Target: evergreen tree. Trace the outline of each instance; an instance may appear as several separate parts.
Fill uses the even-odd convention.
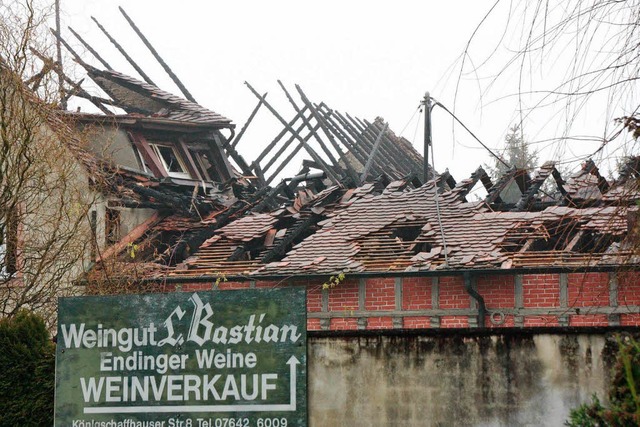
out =
[[[40,317],[26,310],[21,310],[13,317],[0,320],[0,372],[0,426],[49,426],[53,424],[54,389],[55,379],[55,347],[52,342],[44,322]]]
[[[503,159],[510,167],[505,166],[503,163],[496,159],[495,166],[487,166],[487,171],[493,180],[496,180],[504,174],[509,168],[514,167],[531,171],[537,167],[538,157],[536,152],[530,152],[528,145],[524,139],[518,125],[515,125],[510,128],[509,132],[505,137],[505,146],[500,154]]]

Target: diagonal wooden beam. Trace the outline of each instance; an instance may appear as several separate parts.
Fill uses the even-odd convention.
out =
[[[360,184],[360,179],[347,157],[343,152],[341,148],[334,138],[333,135],[325,123],[322,117],[316,110],[303,91],[300,86],[296,84],[295,86],[303,102],[310,110],[316,121],[320,124],[321,128],[338,154],[338,155],[345,165],[346,170],[348,175],[356,186]],[[334,161],[334,166],[339,167],[338,163],[334,160],[331,161]],[[316,137],[320,143],[319,135]],[[279,82],[284,90],[284,87],[279,80]],[[321,144],[322,147],[325,144]],[[328,149],[324,151],[328,151]]]
[[[302,144],[305,149],[318,164],[323,168],[330,180],[336,184],[340,183],[340,178],[320,157],[292,127],[265,99],[264,104],[269,110],[285,127],[289,132],[296,136],[296,137]],[[247,82],[245,84],[256,97],[260,98],[259,93]]]
[[[267,146],[259,155],[255,162],[261,162],[268,154],[277,144],[282,138],[285,135],[290,131],[285,127]],[[303,111],[296,114],[293,119],[288,122],[291,127],[296,123],[299,118],[303,116],[306,111],[306,107]],[[292,135],[286,143],[285,141],[285,146],[291,143],[292,139],[296,139],[296,134],[292,134]],[[301,132],[304,128],[304,124],[296,128],[296,133]],[[278,156],[276,155],[274,158]]]
[[[381,142],[382,142],[382,137],[388,128],[388,123],[385,123],[384,128],[380,131],[376,140],[373,147],[362,174],[359,181],[363,182],[365,181],[370,169],[373,165],[373,161],[376,155]]]
[[[238,144],[250,124],[256,115],[258,111],[263,104],[266,98],[268,93],[265,93],[260,99],[258,103],[250,115],[248,119],[244,124],[240,131],[230,144],[226,140],[224,146],[231,144],[231,147],[235,148]]]
[[[96,50],[91,47],[77,32],[73,30],[73,28],[69,26],[68,28],[69,30],[80,42],[89,52],[93,54],[93,55],[106,69],[111,70],[113,69],[99,54]]]
[[[143,79],[148,83],[152,85],[157,86],[137,64],[128,54],[124,49],[107,31],[99,22],[96,18],[92,16],[91,18],[96,24],[99,28],[115,47],[134,68]]]
[[[159,54],[144,35],[135,24],[132,19],[128,16],[122,7],[119,7],[120,12],[121,12],[129,24],[162,67],[176,85],[187,99],[195,103],[196,101],[194,98],[177,76]]]

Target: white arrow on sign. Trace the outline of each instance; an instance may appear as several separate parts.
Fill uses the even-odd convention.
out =
[[[260,404],[256,405],[252,404],[228,405],[190,405],[158,406],[122,406],[100,407],[85,407],[83,412],[86,414],[129,413],[168,413],[177,412],[181,413],[218,412],[266,412],[289,411],[295,411],[297,406],[296,397],[296,377],[297,365],[301,363],[293,354],[286,363],[290,366],[290,404]]]

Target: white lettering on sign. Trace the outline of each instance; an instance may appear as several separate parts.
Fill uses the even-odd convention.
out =
[[[266,313],[251,314],[245,323],[231,326],[216,326],[214,322],[214,313],[209,303],[204,303],[198,295],[194,293],[189,299],[194,307],[189,329],[186,335],[186,340],[201,346],[208,342],[224,345],[246,343],[274,343],[297,342],[301,336],[296,325],[287,324],[283,325],[265,324]],[[185,340],[184,335],[176,329],[175,320],[180,320],[188,313],[178,305],[164,321],[165,336],[159,340],[156,334],[159,329],[152,323],[145,327],[122,328],[118,329],[104,328],[100,324],[95,328],[89,328],[85,323],[75,324],[61,324],[62,335],[65,348],[117,348],[121,351],[128,352],[135,347],[157,346],[161,347],[166,345],[177,346],[184,344]]]

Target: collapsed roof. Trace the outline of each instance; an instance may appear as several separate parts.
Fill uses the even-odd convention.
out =
[[[520,269],[544,267],[581,268],[615,266],[637,262],[633,256],[639,159],[628,159],[619,178],[613,183],[602,177],[593,161],[586,162],[579,173],[565,180],[551,161],[534,171],[512,168],[494,181],[481,167],[459,183],[448,172],[423,174],[423,159],[407,140],[395,135],[381,117],[369,122],[332,109],[323,102],[312,102],[296,84],[297,99],[278,81],[295,114],[288,120],[247,82],[247,86],[259,101],[238,134],[230,120],[197,104],[176,77],[185,99],[161,90],[135,65],[144,81],[114,71],[92,48],[86,46],[105,67],[103,71],[86,63],[60,38],[92,79],[110,98],[92,95],[71,81],[69,93],[91,100],[105,115],[79,114],[80,121],[97,122],[109,116],[115,125],[125,128],[140,157],[137,166],[112,165],[115,171],[108,191],[123,207],[156,209],[158,214],[127,236],[109,252],[110,257],[125,252],[125,244],[134,243],[141,248],[135,261],[121,255],[120,262],[145,266],[145,277],[213,277],[221,274],[251,277],[263,276],[328,275],[339,273],[436,272],[475,269]],[[260,108],[267,108],[283,128],[249,163],[237,152],[237,147]],[[297,176],[281,179],[281,172],[300,151],[309,155]],[[187,157],[177,169],[168,164],[180,155]],[[481,199],[472,193],[481,185],[487,194]],[[126,111],[116,115],[113,106]]]

